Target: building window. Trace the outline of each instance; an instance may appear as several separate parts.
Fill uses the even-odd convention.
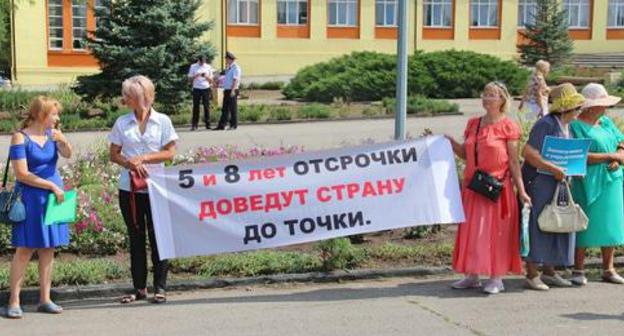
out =
[[[452,4],[452,0],[424,0],[424,25],[427,27],[452,27],[452,19],[453,13]]]
[[[387,27],[394,27],[398,26],[398,5],[397,0],[376,0],[376,26]]]
[[[609,7],[608,11],[609,15],[608,20],[608,28],[624,28],[624,0],[609,0]]]
[[[499,0],[471,0],[471,27],[499,27]]]
[[[62,50],[64,46],[63,45],[63,0],[48,0],[48,31],[49,49],[54,50]]]
[[[72,48],[76,50],[81,50],[85,49],[85,45],[87,34],[87,5],[86,1],[82,0],[72,0]]]
[[[589,28],[590,6],[589,0],[564,0],[564,8],[567,12],[568,16],[568,24],[569,28]]]
[[[308,0],[278,0],[278,6],[277,10],[278,20],[278,24],[285,25],[306,25],[308,22]]]
[[[537,0],[519,0],[518,23],[518,27],[524,27],[529,24],[535,24],[537,12]]]
[[[331,26],[338,26],[353,27],[357,26],[358,14],[358,0],[329,0],[328,9],[328,24]]]
[[[259,0],[229,0],[228,7],[228,24],[251,25],[259,25]]]

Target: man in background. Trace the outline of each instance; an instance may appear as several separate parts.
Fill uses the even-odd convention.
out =
[[[194,131],[198,129],[199,115],[199,108],[200,100],[203,106],[205,127],[208,131],[210,128],[210,120],[209,116],[210,110],[210,102],[212,98],[212,93],[211,89],[213,74],[213,69],[208,63],[207,65],[205,56],[199,56],[196,63],[192,64],[190,67],[188,75],[189,81],[192,82],[192,97],[193,101],[192,112],[191,131]]]

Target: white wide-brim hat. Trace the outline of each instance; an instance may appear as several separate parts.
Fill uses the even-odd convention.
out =
[[[607,91],[603,85],[595,83],[590,83],[584,87],[581,93],[585,97],[585,101],[582,107],[583,109],[587,109],[596,106],[603,106],[608,107],[613,106],[620,102],[622,98],[618,97],[609,95]]]

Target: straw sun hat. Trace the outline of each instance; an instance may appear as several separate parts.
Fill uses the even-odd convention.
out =
[[[608,107],[616,105],[622,98],[614,96],[609,95],[607,91],[603,85],[594,83],[590,83],[582,89],[582,94],[585,98],[585,102],[581,108],[586,109],[597,106],[603,106]]]
[[[551,113],[562,113],[577,109],[583,107],[585,100],[584,96],[578,93],[576,89],[572,84],[568,83],[564,83],[557,86],[551,90],[550,95],[552,102],[550,110]]]

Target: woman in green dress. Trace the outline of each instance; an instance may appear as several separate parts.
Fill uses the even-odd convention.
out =
[[[584,274],[584,268],[585,248],[600,247],[603,261],[603,272],[602,277],[604,281],[619,284],[624,284],[624,278],[617,274],[614,268],[614,252],[615,246],[624,245],[624,208],[623,175],[621,165],[624,165],[624,136],[611,119],[604,115],[607,107],[617,104],[621,98],[610,96],[602,85],[592,83],[586,86],[582,91],[585,101],[582,112],[576,120],[571,122],[570,127],[575,138],[587,138],[592,140],[588,160],[587,173],[584,178],[575,178],[573,185],[573,199],[578,202],[589,218],[589,222],[587,230],[577,233],[575,264],[574,274],[571,280],[574,284],[584,285],[588,282]]]

